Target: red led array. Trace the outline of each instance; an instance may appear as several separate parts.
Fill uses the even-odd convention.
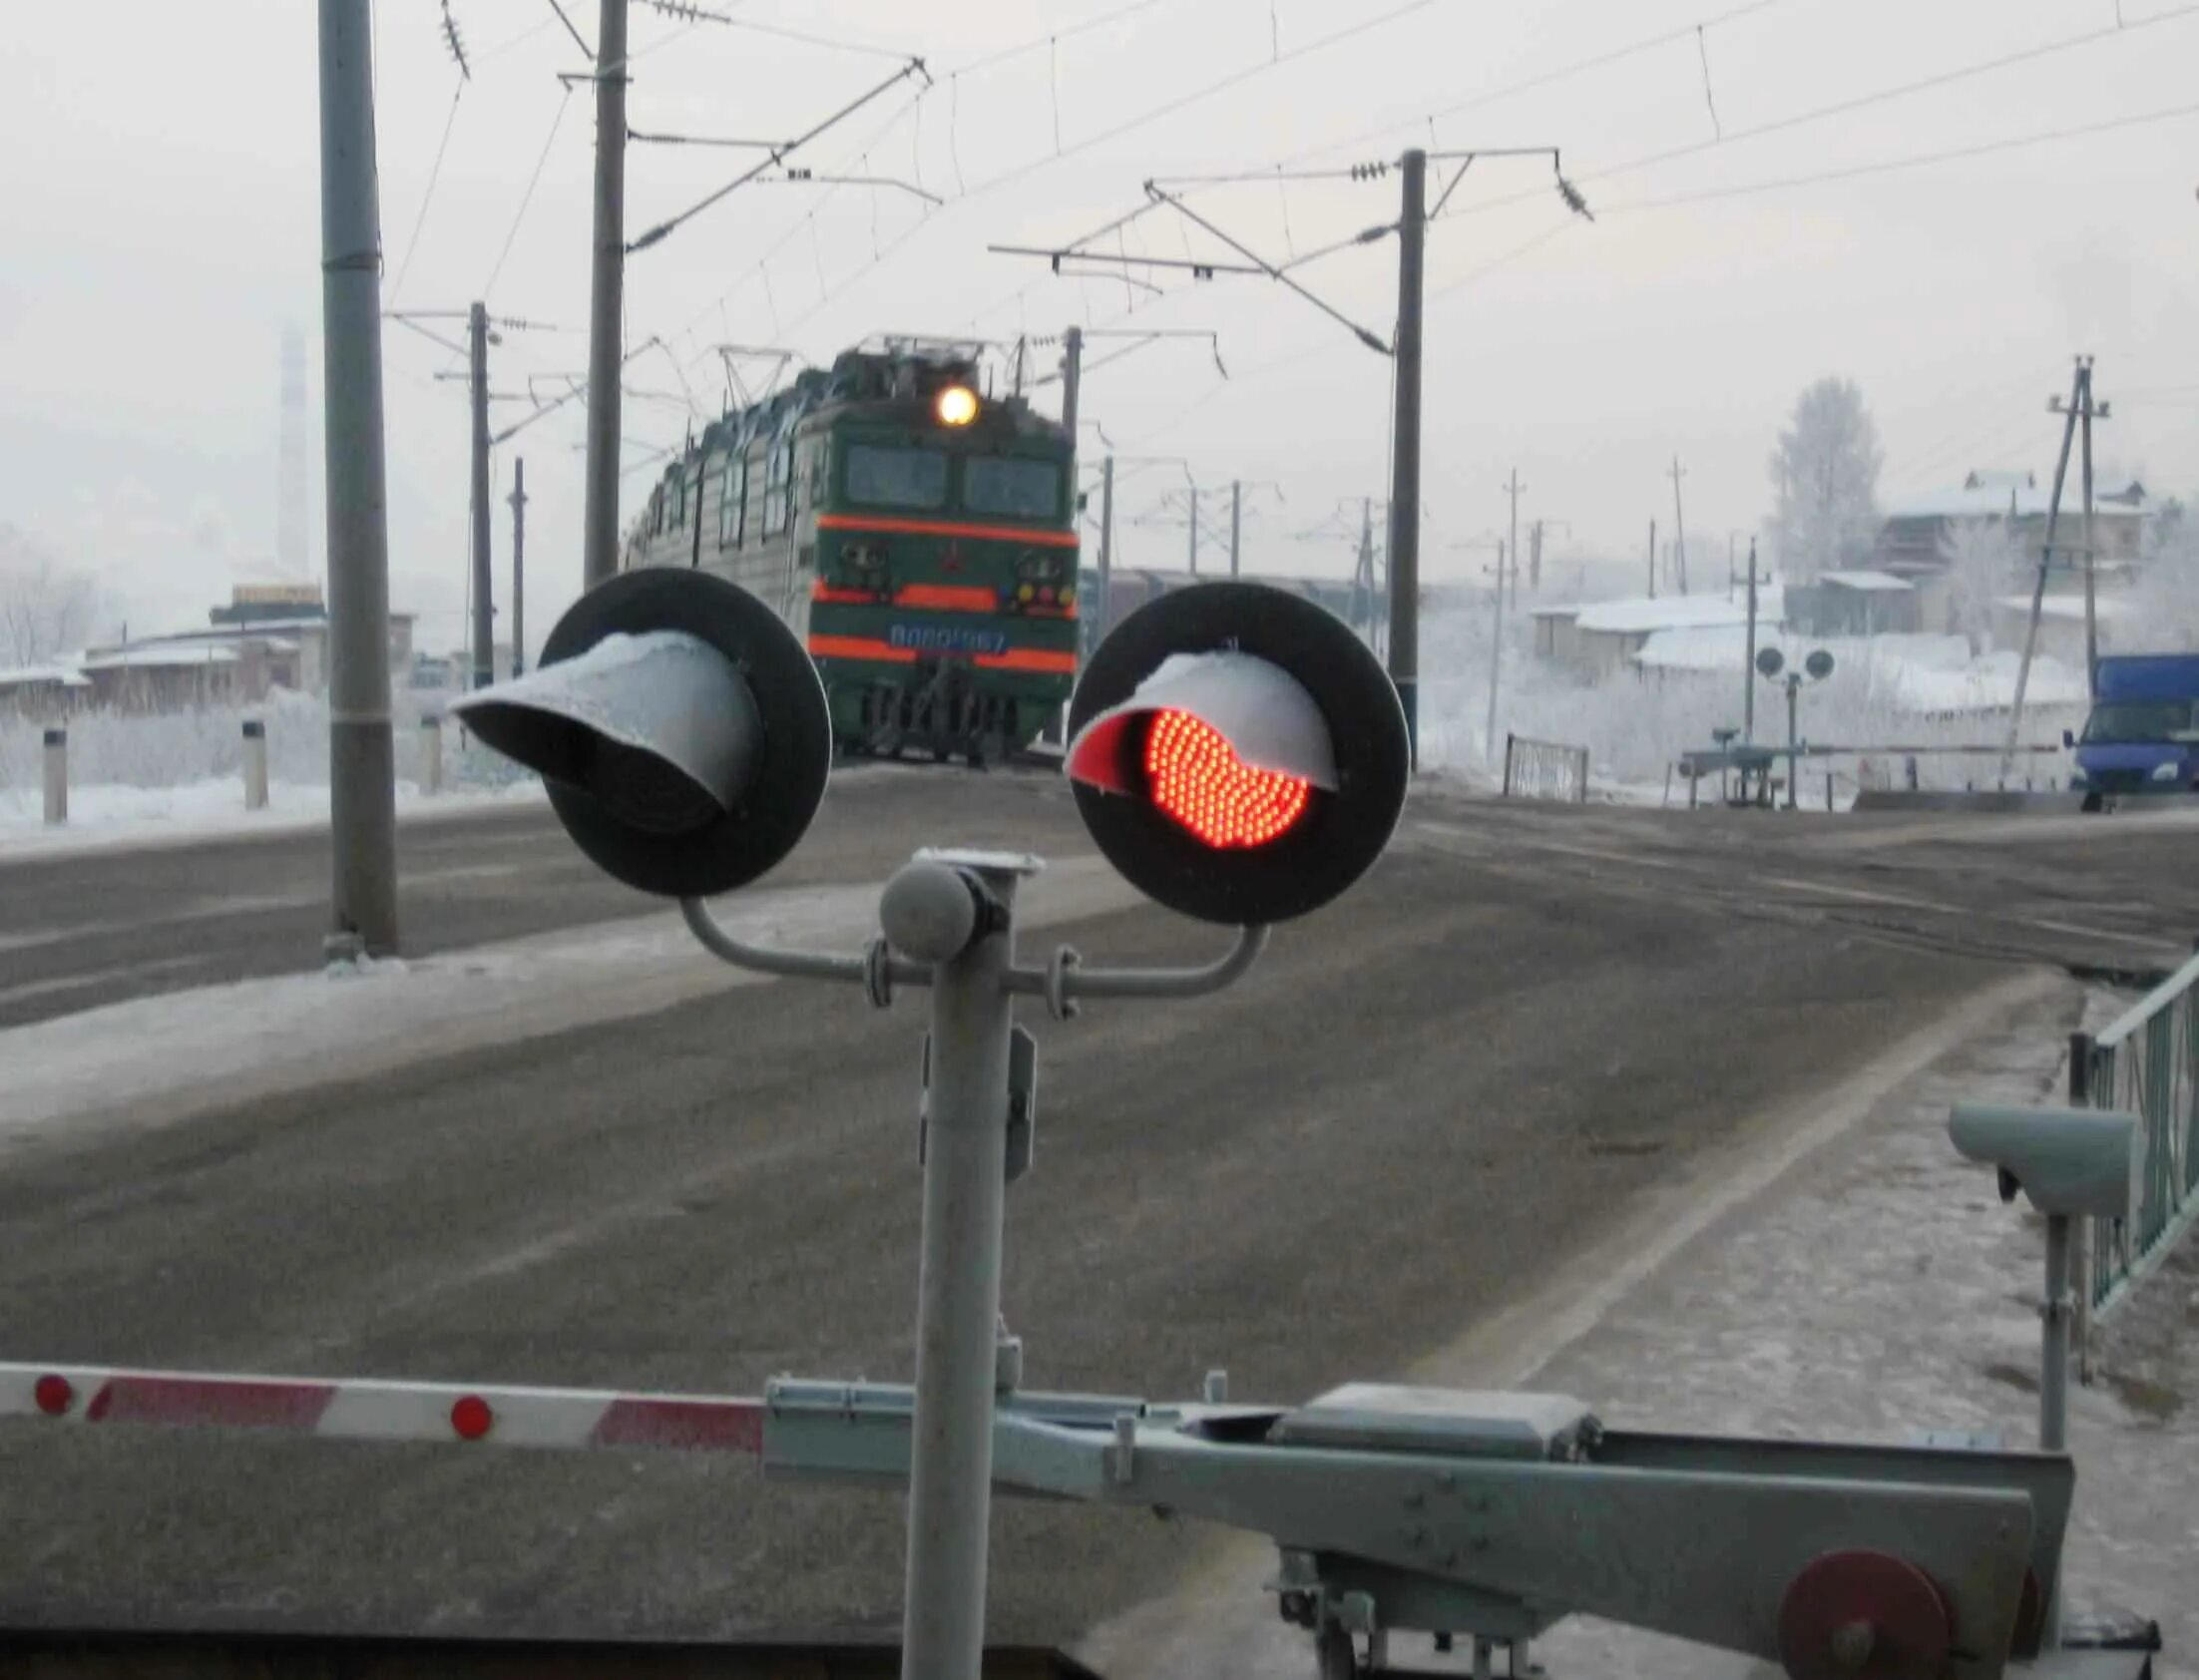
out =
[[[1306,810],[1311,785],[1305,779],[1245,766],[1222,734],[1192,714],[1162,709],[1151,716],[1143,758],[1149,793],[1154,805],[1207,845],[1219,849],[1250,849],[1269,843],[1292,827]]]

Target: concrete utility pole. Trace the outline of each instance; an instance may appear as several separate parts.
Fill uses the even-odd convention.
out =
[[[2064,485],[2080,409],[2089,409],[2090,356],[2076,356],[2070,399],[2065,411],[2057,394],[2049,399],[2049,412],[2065,412],[2065,428],[2054,477],[2046,531],[2040,552],[2022,655],[2019,664],[2009,726],[1999,769],[2003,777],[2011,768],[2021,725],[2021,718],[2034,651]]]
[[[1539,596],[1544,522],[1539,518],[1531,528],[1531,563],[1530,572],[1531,592]]]
[[[1229,564],[1229,574],[1232,579],[1237,578],[1240,572],[1241,500],[1241,481],[1233,480],[1231,484],[1231,510]],[[2087,477],[2087,497],[2089,502],[2089,477]]]
[[[1507,551],[1505,544],[1501,540],[1498,545],[1490,685],[1487,723],[1485,733],[1485,760],[1494,763],[1503,645]]]
[[[1109,627],[1110,602],[1109,598],[1112,551],[1114,460],[1110,454],[1102,460],[1100,534],[1098,564],[1097,635],[1103,637]]]
[[[485,304],[475,301],[469,311],[470,388],[472,423],[471,470],[471,575],[474,688],[486,687],[494,681],[491,556],[487,349],[490,338]]]
[[[2083,570],[2087,682],[2088,697],[2097,696],[2098,643],[2096,622],[2096,556],[2094,548],[2094,491],[2092,445],[2092,422],[2096,411],[2091,392],[2090,370],[2087,366],[2084,381],[2084,400],[2081,410],[2081,467]]]
[[[1194,485],[1188,489],[1188,565],[1190,574],[1195,577],[1197,573],[1198,539],[1198,488]]]
[[[1673,480],[1675,503],[1675,561],[1679,591],[1684,596],[1688,591],[1684,537],[1684,517],[1681,493],[1681,481],[1685,473],[1674,455],[1669,475]]]
[[[370,37],[369,0],[318,0],[324,369],[324,429],[329,617],[332,890],[328,955],[392,954],[397,948],[393,746],[390,717],[387,551],[379,292],[380,252]]]
[[[626,113],[628,0],[601,0],[596,80],[597,128],[584,525],[584,589],[610,580],[617,573],[621,418],[620,374],[623,356],[624,159],[628,128]]]
[[[515,487],[509,502],[513,512],[513,552],[511,598],[512,608],[511,630],[511,675],[516,678],[525,672],[524,613],[524,511],[527,499],[524,489],[524,460],[515,458]]]
[[[1747,636],[1744,672],[1744,719],[1743,744],[1753,744],[1754,691],[1758,611],[1758,586],[1756,544],[1752,537],[1747,584]]]
[[[1418,768],[1418,628],[1424,260],[1426,224],[1426,152],[1416,148],[1403,154],[1400,221],[1399,300],[1395,345],[1393,460],[1388,551],[1390,584],[1389,668],[1405,710],[1412,767]]]
[[[1062,423],[1070,436],[1073,470],[1078,433],[1083,333],[1081,326],[1071,325],[1065,330],[1062,369],[1063,388]]]
[[[1653,601],[1656,596],[1656,567],[1657,559],[1656,536],[1656,522],[1653,517],[1649,523],[1648,558],[1648,598]]]
[[[1363,498],[1362,523],[1358,562],[1358,576],[1366,593],[1366,618],[1371,635],[1380,598],[1374,575],[1371,512],[1371,498]]]
[[[1519,553],[1518,534],[1518,499],[1523,487],[1520,483],[1516,467],[1511,472],[1506,488],[1510,499],[1511,521],[1509,546],[1507,551],[1513,558],[1511,586],[1512,590],[1512,606],[1517,607],[1518,566],[1517,559]]]

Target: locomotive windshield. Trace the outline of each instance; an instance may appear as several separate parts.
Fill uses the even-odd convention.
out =
[[[966,511],[1035,520],[1055,518],[1059,514],[1061,474],[1058,464],[1047,461],[998,456],[970,457],[964,461],[963,505]]]
[[[856,443],[848,447],[845,490],[850,501],[872,506],[935,510],[946,507],[950,466],[947,455],[941,450]]]

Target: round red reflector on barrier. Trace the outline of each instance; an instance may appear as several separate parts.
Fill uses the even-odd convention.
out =
[[[476,1441],[488,1436],[494,1421],[493,1410],[486,1401],[477,1396],[470,1395],[459,1398],[451,1407],[450,1418],[453,1429],[461,1440]]]
[[[34,1386],[34,1401],[39,1411],[48,1416],[58,1417],[66,1414],[74,1399],[73,1387],[67,1379],[57,1374],[49,1374],[39,1377]]]
[[[1143,756],[1149,795],[1155,806],[1209,846],[1219,849],[1245,849],[1265,845],[1290,829],[1306,811],[1311,784],[1302,778],[1246,766],[1221,732],[1186,711],[1159,710],[1150,719]]]

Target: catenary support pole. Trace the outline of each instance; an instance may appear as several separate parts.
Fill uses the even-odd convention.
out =
[[[997,868],[977,872],[998,911],[986,917],[967,950],[934,968],[925,1105],[921,1251],[902,1668],[903,1680],[978,1680],[983,1655],[1008,1117],[1011,999],[1002,980],[1013,959],[1012,913],[1019,869]]]
[[[1648,598],[1654,600],[1656,596],[1656,522],[1653,517],[1649,523],[1647,576],[1648,588]]]
[[[1110,627],[1110,570],[1112,558],[1114,462],[1110,454],[1102,460],[1100,530],[1098,564],[1097,636],[1103,638]]]
[[[1062,423],[1068,435],[1073,465],[1077,446],[1081,387],[1081,359],[1083,343],[1083,332],[1081,326],[1071,325],[1065,330],[1062,368],[1063,388]]]
[[[1404,706],[1412,766],[1418,767],[1419,721],[1417,701],[1422,380],[1426,158],[1424,150],[1412,149],[1402,159],[1398,316],[1394,344],[1395,361],[1392,476],[1389,538],[1390,622],[1389,670]]]
[[[390,716],[386,511],[379,296],[380,256],[368,0],[318,0],[324,369],[324,430],[330,633],[329,665],[332,885],[329,952],[387,954],[397,950],[393,745]]]
[[[510,674],[515,678],[523,674],[526,667],[526,648],[524,630],[524,546],[526,494],[524,487],[524,459],[514,458],[514,490],[509,500],[513,515],[513,539],[511,595],[511,649]]]
[[[1519,539],[1518,513],[1518,498],[1524,488],[1520,483],[1517,468],[1511,472],[1506,488],[1510,504],[1510,535],[1505,554],[1511,557],[1511,604],[1517,608]],[[1501,558],[1500,579],[1504,579],[1503,563]]]
[[[601,0],[596,77],[597,110],[584,525],[584,589],[610,580],[617,573],[621,412],[620,374],[623,356],[624,159],[628,131],[626,113],[628,0]]]
[[[492,511],[490,500],[487,349],[490,337],[485,303],[476,301],[469,309],[470,386],[472,421],[471,446],[471,584],[473,672],[470,686],[479,690],[495,681],[493,653]]]

